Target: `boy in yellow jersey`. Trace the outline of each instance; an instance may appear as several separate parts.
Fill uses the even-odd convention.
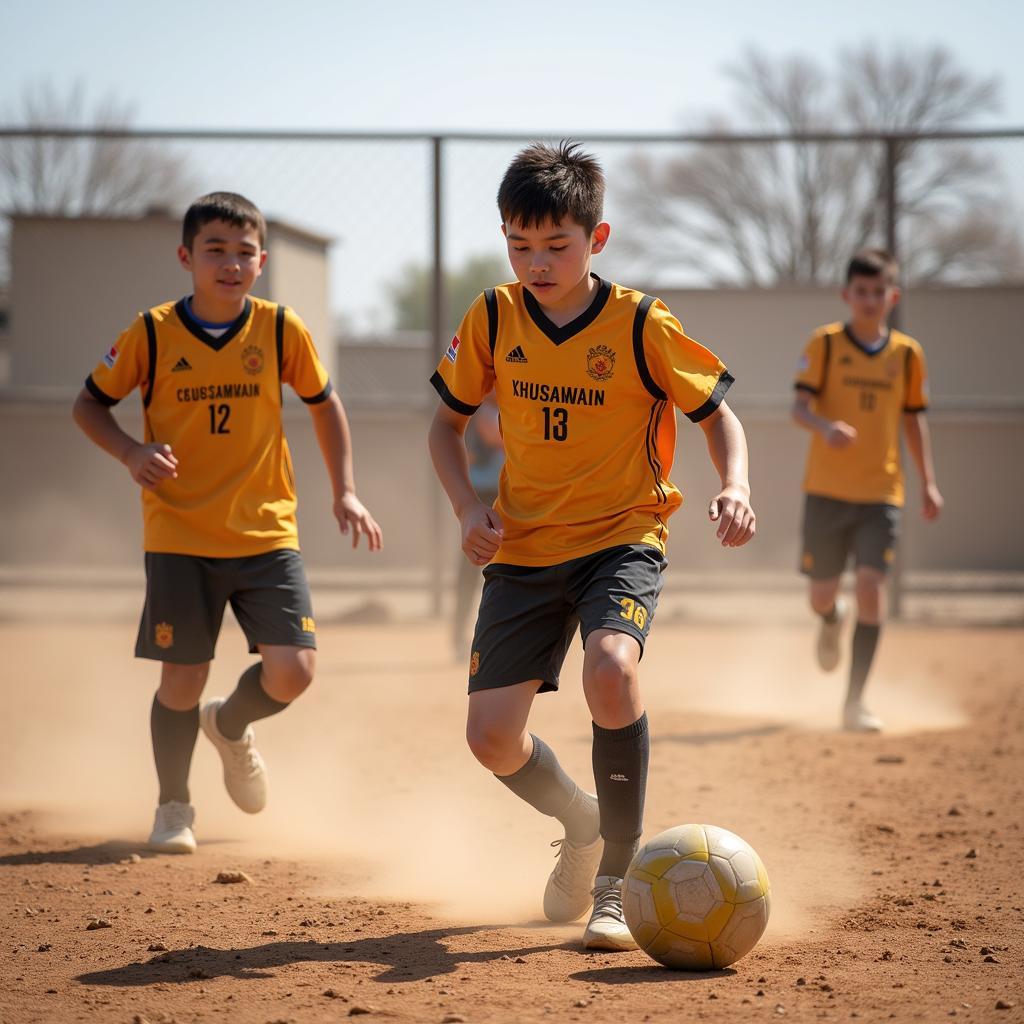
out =
[[[701,426],[723,485],[708,507],[723,546],[741,546],[754,534],[743,429],[722,399],[733,379],[717,356],[689,338],[661,301],[592,275],[590,257],[604,249],[611,228],[602,219],[604,179],[598,162],[573,144],[533,145],[516,156],[500,184],[498,204],[516,283],[489,289],[472,305],[431,381],[441,398],[429,436],[434,466],[459,519],[465,556],[484,569],[485,583],[470,654],[467,738],[475,757],[515,794],[562,824],[566,832],[543,898],[545,915],[568,923],[593,908],[584,936],[584,948],[620,950],[637,948],[622,917],[621,882],[641,835],[649,752],[647,719],[638,685],[638,667],[666,569],[667,520],[683,500],[669,478],[676,443],[676,407]],[[584,647],[583,688],[593,720],[593,761],[597,798],[576,786],[545,743],[526,729],[535,694],[557,689],[563,659],[578,628]],[[506,453],[495,506],[482,502],[470,483],[463,435],[468,419],[492,390],[496,396]]]
[[[257,813],[266,802],[266,768],[255,746],[251,723],[283,710],[310,685],[315,665],[315,625],[297,537],[294,477],[281,417],[283,383],[291,386],[308,406],[334,491],[334,512],[343,533],[351,532],[353,547],[364,533],[371,551],[381,548],[381,530],[355,495],[350,434],[345,414],[302,320],[286,307],[248,296],[266,261],[264,217],[254,205],[239,195],[219,191],[198,199],[186,212],[178,261],[192,275],[193,295],[149,309],[130,325],[89,376],[74,406],[75,421],[92,441],[123,463],[142,490],[147,591],[135,656],[162,661],[161,679],[151,709],[151,732],[160,793],[150,845],[165,852],[190,853],[196,849],[187,774],[200,726],[221,755],[227,791],[242,811]],[[227,602],[233,610],[258,661],[243,673],[232,695],[199,706]],[[122,431],[109,410],[137,387],[141,392],[146,436],[141,442]]]
[[[886,574],[894,558],[904,500],[904,483],[900,452],[901,427],[922,482],[924,519],[934,520],[944,504],[936,484],[925,412],[927,405],[927,368],[921,347],[915,339],[888,327],[889,315],[899,299],[898,266],[886,251],[868,248],[857,253],[849,264],[843,298],[850,310],[849,322],[828,324],[815,331],[800,360],[793,411],[795,421],[813,432],[804,480],[805,500],[801,570],[810,577],[810,604],[821,619],[816,654],[823,670],[833,671],[840,661],[839,639],[847,608],[839,593],[841,575],[852,553],[856,568],[857,621],[853,637],[849,680],[842,718],[843,728],[856,731],[879,731],[883,724],[864,707],[863,693],[884,618]]]

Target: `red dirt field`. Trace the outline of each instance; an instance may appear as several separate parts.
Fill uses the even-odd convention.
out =
[[[223,793],[216,756],[201,736],[192,770],[200,851],[193,857],[152,856],[144,847],[156,796],[148,743],[148,714],[156,668],[131,659],[132,624],[2,624],[0,759],[0,1022],[328,1023],[350,1018],[419,1022],[894,1020],[1024,1021],[1024,631],[892,626],[884,635],[870,702],[891,728],[881,737],[850,736],[835,731],[842,676],[824,677],[812,666],[810,625],[736,629],[665,621],[656,624],[642,668],[653,739],[646,835],[689,820],[717,824],[739,833],[760,852],[773,882],[773,917],[759,946],[731,969],[697,976],[663,970],[642,954],[584,954],[577,927],[549,927],[536,918],[558,828],[519,803],[474,763],[463,742],[464,672],[450,662],[443,628],[430,624],[322,628],[319,679],[294,708],[256,728],[271,778],[271,806],[252,819],[238,812]],[[579,690],[579,651],[567,663],[561,694],[539,698],[533,725],[580,781],[590,781],[590,722]],[[247,659],[234,626],[225,630],[208,693],[226,693]],[[218,872],[243,871],[251,880],[218,885]]]

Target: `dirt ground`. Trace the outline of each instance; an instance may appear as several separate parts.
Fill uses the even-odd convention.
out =
[[[870,703],[891,727],[882,737],[846,736],[835,731],[842,676],[824,677],[812,665],[810,625],[750,628],[658,622],[642,667],[653,741],[646,835],[689,820],[719,824],[744,836],[762,855],[773,883],[773,917],[759,946],[730,970],[694,975],[665,971],[641,954],[584,954],[577,927],[550,927],[536,919],[557,828],[518,802],[475,764],[463,743],[464,678],[436,624],[322,628],[319,681],[294,707],[256,730],[270,770],[271,804],[259,817],[241,815],[223,793],[216,756],[201,737],[192,771],[200,851],[193,857],[152,856],[143,845],[156,801],[147,730],[155,667],[131,660],[132,623],[41,621],[0,623],[3,663],[0,675],[0,1022],[328,1022],[350,1017],[420,1022],[860,1020],[1024,1021],[1024,630],[891,627],[884,636]],[[579,651],[567,663],[561,694],[539,698],[533,725],[579,779],[590,779],[590,722],[579,691]],[[223,634],[208,693],[225,693],[248,660],[233,624]],[[219,871],[244,871],[251,881],[218,885]]]

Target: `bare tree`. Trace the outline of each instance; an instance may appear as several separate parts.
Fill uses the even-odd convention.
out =
[[[665,161],[644,153],[631,157],[625,202],[632,218],[625,233],[627,250],[654,275],[669,269],[697,272],[716,283],[762,286],[783,283],[834,283],[855,248],[885,241],[886,154],[879,143],[722,144],[691,148]],[[997,82],[961,71],[943,48],[881,52],[867,46],[841,55],[827,66],[799,57],[776,61],[754,50],[730,70],[750,127],[763,132],[786,133],[850,130],[920,133],[960,127],[997,106]],[[942,282],[975,283],[1024,277],[1021,240],[1007,214],[1007,188],[983,149],[963,143],[911,140],[897,144],[895,154],[900,216],[899,248],[907,279],[916,283]],[[709,131],[728,134],[736,129],[729,120],[717,116],[708,121]]]
[[[164,146],[152,142],[122,138],[105,139],[43,136],[27,138],[0,138],[0,214],[83,215],[140,215],[152,209],[169,210],[186,202],[192,189],[184,157]],[[43,129],[53,127],[117,131],[129,127],[133,119],[132,107],[109,96],[89,107],[83,89],[77,86],[64,95],[45,82],[28,87],[15,107],[2,111],[2,120],[7,126]],[[3,225],[0,250],[6,251],[6,225]],[[0,279],[6,279],[5,260],[0,260]]]

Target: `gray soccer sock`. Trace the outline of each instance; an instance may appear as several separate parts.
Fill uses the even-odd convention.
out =
[[[564,826],[567,839],[573,842],[589,844],[598,838],[598,817],[594,800],[587,794],[565,773],[552,750],[538,737],[531,735],[533,750],[525,765],[511,775],[495,777],[519,797],[544,814],[556,818]]]
[[[278,701],[268,695],[262,685],[262,663],[258,662],[246,669],[240,677],[236,688],[219,709],[216,716],[217,727],[224,736],[231,740],[237,740],[241,738],[247,726],[253,722],[276,714],[284,710],[289,705]]]

